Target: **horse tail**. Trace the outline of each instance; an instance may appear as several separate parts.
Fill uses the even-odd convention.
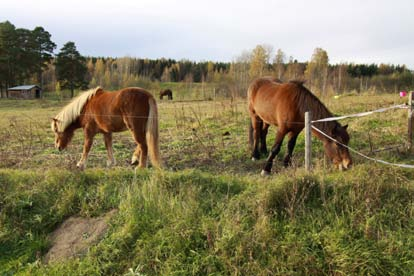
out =
[[[149,111],[147,123],[146,128],[146,138],[148,149],[149,156],[151,160],[152,165],[157,168],[161,167],[161,160],[159,150],[159,136],[158,115],[158,111],[155,99],[151,96],[149,99]]]

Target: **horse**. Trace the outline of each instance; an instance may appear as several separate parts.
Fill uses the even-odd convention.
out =
[[[165,95],[166,97],[167,95],[168,100],[173,100],[173,98],[172,91],[170,89],[167,89],[160,91],[159,95],[161,101]]]
[[[288,135],[289,139],[287,147],[287,152],[284,158],[284,167],[291,165],[291,159],[298,135],[304,127],[304,113],[310,110],[313,120],[316,120],[334,116],[318,98],[304,86],[304,82],[300,81],[292,81],[283,83],[271,77],[263,77],[255,80],[251,83],[248,89],[248,108],[251,121],[249,135],[252,152],[251,154],[252,160],[256,160],[260,158],[260,153],[267,154],[266,141],[266,136],[270,125],[274,125],[278,127],[275,141],[267,158],[261,174],[264,175],[269,175],[271,171],[274,159],[279,152],[285,136]],[[312,129],[312,133],[323,142],[325,153],[335,166],[342,170],[349,168],[352,164],[352,160],[347,148],[341,145],[348,145],[350,139],[347,129],[348,125],[342,126],[336,121],[329,121],[325,122],[316,122],[314,126],[340,143],[338,143],[326,137],[320,133]]]
[[[158,112],[156,102],[153,96],[147,91],[141,88],[125,88],[121,90],[113,92],[104,91],[101,87],[88,90],[75,98],[67,105],[52,119],[51,128],[55,135],[55,147],[60,151],[66,148],[70,142],[76,129],[82,128],[84,135],[84,141],[82,157],[77,164],[78,169],[85,169],[87,158],[92,145],[94,136],[98,133],[102,133],[107,151],[107,167],[115,165],[115,160],[113,156],[112,141],[112,133],[130,130],[137,145],[131,160],[131,165],[138,165],[137,167],[142,168],[147,166],[147,157],[149,153],[151,162],[154,167],[160,167],[161,163],[159,151],[159,141]]]

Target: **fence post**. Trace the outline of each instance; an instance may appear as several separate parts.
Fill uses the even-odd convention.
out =
[[[305,168],[307,172],[311,171],[311,132],[312,128],[311,121],[311,112],[307,111],[309,112],[305,112]]]
[[[410,91],[409,94],[409,99],[408,106],[409,104],[408,111],[408,147],[411,152],[412,147],[413,135],[413,96],[414,91]]]

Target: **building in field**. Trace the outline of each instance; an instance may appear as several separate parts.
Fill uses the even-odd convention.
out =
[[[24,85],[22,86],[18,86],[9,88],[8,91],[9,98],[32,99],[37,99],[42,97],[42,90],[39,86],[35,85]]]

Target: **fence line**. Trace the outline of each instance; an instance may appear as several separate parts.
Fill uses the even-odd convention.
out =
[[[399,104],[401,105],[396,105],[371,111],[364,112],[347,115],[342,116],[330,117],[311,121],[312,123],[321,122],[325,122],[339,120],[356,117],[362,117],[374,114],[375,113],[379,113],[394,109],[407,109],[410,107],[406,104]],[[103,114],[86,113],[80,115],[86,116],[117,117],[122,117],[141,118],[151,118],[148,116],[137,116],[129,115],[125,116],[125,115]],[[297,122],[287,121],[284,123],[295,124],[304,124],[304,122]]]
[[[317,120],[312,121],[312,123],[319,122],[323,122],[339,120],[347,118],[357,117],[361,117],[369,115],[376,113],[384,112],[393,109],[407,109],[410,107],[406,104],[402,104],[400,105],[395,105],[390,107],[382,108],[376,110],[365,112],[348,115],[333,117],[325,118]]]

